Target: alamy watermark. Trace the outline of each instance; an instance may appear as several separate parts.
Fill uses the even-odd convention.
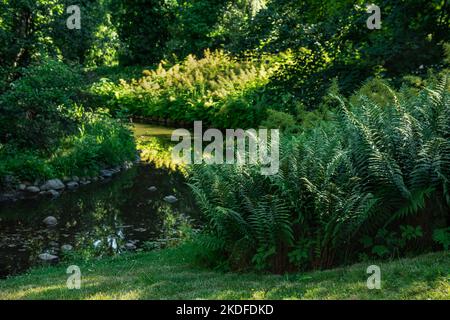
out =
[[[71,30],[75,29],[80,31],[81,27],[81,11],[79,6],[77,5],[71,5],[67,8],[66,12],[71,15],[67,18],[66,23],[67,28]]]
[[[380,290],[381,288],[381,268],[376,265],[372,265],[367,268],[367,274],[372,274],[368,277],[367,282],[367,287],[370,291],[375,289]]]
[[[185,129],[177,129],[173,131],[171,140],[175,142],[179,142],[174,148],[172,152],[172,159],[175,163],[194,164],[215,164],[220,165],[224,164],[233,165],[257,164],[261,165],[261,174],[266,175],[273,175],[278,173],[279,169],[279,129],[250,129],[246,130],[240,129],[225,129],[225,136],[222,131],[217,129],[208,129],[203,133],[202,121],[194,121],[194,132],[192,137],[191,132]],[[211,142],[205,147],[204,142]]]
[[[372,15],[368,18],[366,22],[367,26],[368,29],[372,30],[377,29],[377,30],[381,29],[381,10],[379,6],[372,4],[368,5],[367,6],[367,13],[371,13]]]
[[[67,280],[66,284],[68,289],[71,290],[77,289],[81,289],[81,271],[79,267],[75,265],[72,265],[67,268],[66,273],[70,275]]]

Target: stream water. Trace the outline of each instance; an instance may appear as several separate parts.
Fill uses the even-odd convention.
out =
[[[73,252],[87,256],[99,256],[128,251],[142,250],[171,240],[174,235],[171,230],[190,219],[195,218],[195,206],[182,174],[176,171],[140,164],[115,176],[109,181],[103,181],[84,186],[74,191],[66,191],[59,198],[52,200],[46,198],[22,200],[8,203],[0,203],[0,278],[26,271],[30,267],[41,263],[38,256],[44,252],[62,257],[61,246],[68,245],[73,247]],[[163,127],[140,124],[135,124],[135,135],[142,138],[149,137],[167,140],[172,130]],[[59,221],[55,227],[47,227],[42,221],[49,216],[53,216]],[[175,203],[171,204],[164,201],[164,196],[173,195],[179,200]],[[148,190],[153,186],[156,190]]]

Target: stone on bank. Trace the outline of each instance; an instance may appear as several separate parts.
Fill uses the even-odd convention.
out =
[[[43,185],[42,185],[40,189],[43,191],[56,190],[61,190],[65,188],[65,186],[63,182],[59,179],[51,179],[53,180],[49,180]]]
[[[49,217],[46,217],[43,221],[44,224],[51,227],[52,226],[58,225],[56,224],[58,223],[56,218],[52,216],[47,216]]]

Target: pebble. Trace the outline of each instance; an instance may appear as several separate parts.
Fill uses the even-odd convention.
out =
[[[65,186],[63,182],[61,180],[57,179],[53,179],[45,182],[46,183],[42,185],[40,189],[43,191],[56,190],[61,190],[65,188]]]
[[[38,193],[40,192],[40,188],[35,186],[30,186],[26,188],[26,192],[27,191],[31,193]]]
[[[70,189],[74,189],[79,187],[79,186],[78,182],[74,181],[69,182],[67,184],[67,188]]]
[[[40,259],[44,261],[49,262],[58,260],[58,256],[47,253],[43,253],[38,256],[39,258]]]
[[[56,223],[58,223],[56,218],[52,216],[50,216],[46,217],[43,221],[43,223],[47,225],[48,226],[54,226],[58,224]]]
[[[108,178],[112,177],[113,173],[112,171],[108,170],[101,170],[100,173],[101,176],[107,178]]]
[[[73,249],[73,247],[71,245],[67,244],[61,246],[61,251],[66,252],[72,251]]]
[[[170,195],[168,196],[167,196],[163,198],[165,202],[166,201],[168,203],[172,204],[177,202],[178,200],[175,196],[171,195]]]
[[[125,244],[125,248],[128,250],[135,250],[137,247],[132,243],[130,242]]]

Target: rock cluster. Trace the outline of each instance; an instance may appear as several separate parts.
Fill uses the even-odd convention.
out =
[[[122,171],[127,170],[133,167],[134,163],[140,163],[139,155],[134,162],[126,161],[121,165],[111,168],[100,170],[99,175],[92,177],[79,177],[75,176],[71,177],[64,177],[61,179],[54,178],[43,182],[38,181],[38,180],[33,183],[26,181],[17,182],[13,177],[7,177],[3,179],[8,182],[10,191],[0,194],[0,201],[13,201],[32,196],[46,196],[52,198],[57,198],[65,190],[74,190],[82,186],[101,180],[106,180],[111,178],[116,174]]]

